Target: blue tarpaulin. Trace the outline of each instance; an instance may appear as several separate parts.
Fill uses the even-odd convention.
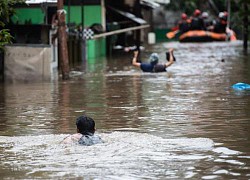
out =
[[[232,88],[235,90],[250,90],[250,85],[245,83],[237,83],[233,85],[232,84]]]

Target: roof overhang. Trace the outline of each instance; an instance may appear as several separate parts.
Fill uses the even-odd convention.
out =
[[[147,24],[147,22],[143,19],[139,17],[137,17],[133,14],[128,12],[122,11],[112,7],[110,7],[108,8],[119,14],[127,18],[136,23],[141,25],[143,24]]]
[[[163,5],[171,3],[170,2],[170,0],[142,0],[140,1],[142,5],[146,6],[153,9],[157,8],[161,6],[161,3]]]
[[[170,0],[152,0],[156,3],[163,4],[169,4],[170,2]]]
[[[145,6],[153,9],[159,7],[160,5],[160,4],[153,2],[149,0],[142,0],[140,1],[141,5],[144,5]]]
[[[28,4],[36,4],[49,3],[57,3],[57,0],[26,0],[25,3]]]

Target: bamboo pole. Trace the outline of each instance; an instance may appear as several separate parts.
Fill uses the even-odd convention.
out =
[[[99,38],[113,35],[126,32],[128,31],[132,31],[142,29],[151,27],[148,25],[140,25],[142,26],[138,26],[127,28],[121,29],[113,31],[100,34],[96,35],[94,35],[93,39],[95,39]]]
[[[57,8],[58,26],[58,31],[59,49],[59,58],[62,74],[62,79],[65,80],[69,79],[69,68],[68,51],[67,42],[66,25],[65,16],[66,12],[63,9],[63,0],[58,0],[57,3]]]

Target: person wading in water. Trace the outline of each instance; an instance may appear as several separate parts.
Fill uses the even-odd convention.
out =
[[[174,49],[172,48],[167,52],[166,53],[166,58],[168,62],[167,62],[163,64],[158,63],[159,59],[159,57],[157,53],[152,53],[149,58],[150,62],[148,63],[143,63],[137,62],[138,58],[139,51],[134,51],[134,56],[132,60],[132,65],[138,67],[144,72],[166,72],[167,67],[171,66],[174,63],[175,59],[174,55],[173,54]]]

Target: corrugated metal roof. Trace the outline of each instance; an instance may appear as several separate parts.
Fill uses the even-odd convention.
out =
[[[26,4],[33,4],[48,3],[57,3],[57,0],[26,0]],[[153,4],[154,3],[166,4],[170,3],[170,0],[144,0],[148,2],[149,3],[151,3],[154,5],[156,4]]]
[[[150,0],[141,0],[141,4],[152,8],[156,8],[160,6],[158,3],[153,2]]]
[[[26,4],[35,4],[48,3],[57,3],[57,0],[26,0],[26,2],[25,0]]]
[[[160,4],[169,4],[170,2],[170,0],[141,0],[141,4],[144,5],[148,6],[152,8],[156,8],[160,6]]]
[[[170,0],[153,0],[154,2],[162,4],[169,4],[170,2]]]

